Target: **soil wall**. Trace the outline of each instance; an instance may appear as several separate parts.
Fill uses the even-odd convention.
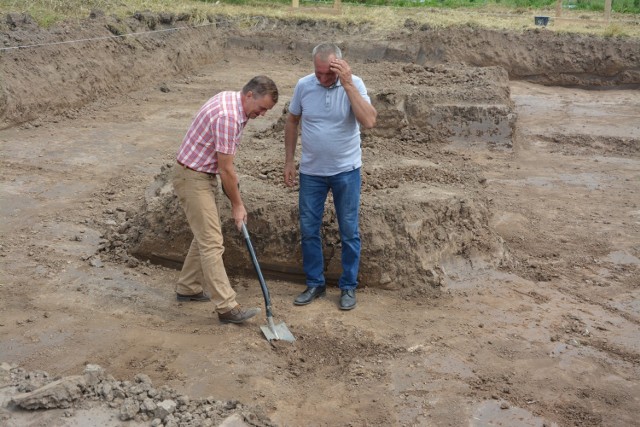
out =
[[[0,51],[0,128],[34,120],[47,115],[64,113],[71,117],[88,103],[97,101],[108,104],[114,97],[120,97],[130,91],[150,83],[160,84],[167,77],[191,71],[222,56],[225,32],[213,22],[197,28],[187,27],[189,16],[138,14],[125,21],[97,15],[77,25],[63,24],[50,30],[41,29],[26,15],[9,14],[0,26],[0,47],[26,46],[25,48]],[[144,33],[137,36],[133,33]]]
[[[617,38],[603,39],[592,36],[561,34],[541,29],[525,30],[519,33],[465,27],[438,29],[409,22],[402,29],[382,34],[374,31],[367,25],[344,25],[332,22],[300,20],[258,19],[250,29],[243,29],[239,23],[226,16],[210,16],[204,24],[194,25],[190,15],[138,13],[125,21],[94,11],[88,19],[78,23],[64,23],[50,29],[41,29],[28,15],[8,14],[0,22],[0,96],[0,127],[7,127],[64,111],[68,114],[88,103],[100,99],[104,101],[143,85],[160,84],[166,77],[190,71],[240,49],[266,50],[297,60],[306,60],[319,37],[340,43],[351,60],[366,62],[405,62],[431,66],[439,64],[465,64],[478,67],[497,66],[504,68],[511,79],[522,79],[545,84],[596,87],[635,87],[640,84],[640,43],[634,39]]]

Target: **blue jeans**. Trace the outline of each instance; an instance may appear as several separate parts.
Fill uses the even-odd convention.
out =
[[[301,240],[303,263],[307,287],[325,286],[324,265],[321,236],[321,227],[325,204],[329,190],[332,191],[339,228],[342,249],[341,251],[342,273],[339,280],[339,288],[343,290],[349,290],[357,288],[357,278],[359,266],[361,244],[359,230],[359,215],[361,180],[360,168],[328,177],[306,175],[301,173],[299,179],[300,183],[299,200]]]

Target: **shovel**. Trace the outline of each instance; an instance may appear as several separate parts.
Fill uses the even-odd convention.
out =
[[[284,323],[275,324],[273,318],[269,293],[267,286],[264,279],[253,247],[245,224],[243,222],[242,227],[242,232],[255,269],[261,286],[266,308],[266,314],[268,325],[262,326],[260,327],[267,340],[270,342],[274,340],[282,340],[290,342],[294,342],[295,338]]]

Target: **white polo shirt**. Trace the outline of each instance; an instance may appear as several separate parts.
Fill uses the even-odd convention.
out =
[[[295,88],[289,107],[289,112],[294,115],[301,116],[301,138],[302,152],[300,164],[300,173],[316,176],[331,176],[358,168],[362,165],[360,141],[360,127],[351,108],[349,99],[339,80],[333,86],[326,88],[321,85],[313,73],[300,79]],[[361,78],[352,75],[352,81],[364,99],[370,102],[365,86]]]

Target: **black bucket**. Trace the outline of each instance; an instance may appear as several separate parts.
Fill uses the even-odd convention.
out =
[[[535,16],[534,18],[534,22],[536,26],[547,26],[549,21],[549,17],[547,16]]]

